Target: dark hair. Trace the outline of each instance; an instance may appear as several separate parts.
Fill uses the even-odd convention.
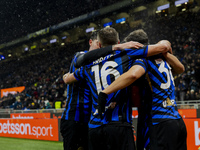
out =
[[[148,43],[148,37],[146,33],[143,29],[140,29],[136,30],[130,33],[124,40],[126,42],[132,41],[136,41],[142,44],[143,44],[147,45]]]
[[[90,38],[92,40],[96,40],[97,39],[97,35],[99,30],[96,30],[92,31]]]
[[[119,37],[118,32],[113,28],[111,27],[107,27],[102,29],[98,32],[98,39],[102,46],[103,47],[110,45],[112,45],[117,44],[119,40]]]

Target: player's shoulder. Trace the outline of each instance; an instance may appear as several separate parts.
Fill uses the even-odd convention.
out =
[[[76,58],[86,53],[88,51],[78,51],[80,52],[76,52],[74,56],[75,61],[76,59]]]
[[[81,54],[83,54],[89,52],[86,50],[83,51],[78,52]]]
[[[86,51],[80,51],[75,53],[75,55],[79,55],[84,54],[88,51],[84,50]]]

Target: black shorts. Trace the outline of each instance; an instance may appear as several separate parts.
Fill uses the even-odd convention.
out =
[[[61,119],[60,131],[63,138],[63,144],[64,150],[88,150],[88,124],[86,123],[82,123],[74,121],[72,121]]]
[[[106,125],[101,125],[103,126],[94,129],[90,129],[89,132],[89,149],[92,150],[135,150],[135,146],[133,134],[133,130],[131,125],[127,123],[120,123],[116,122],[114,123],[110,123]]]
[[[159,123],[159,124],[151,126],[150,129],[150,149],[155,150],[187,150],[187,146],[186,141],[187,137],[187,133],[185,124],[182,118],[181,119],[171,120]]]

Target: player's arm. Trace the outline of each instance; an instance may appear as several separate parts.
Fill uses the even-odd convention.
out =
[[[164,56],[166,60],[170,65],[173,69],[173,72],[177,74],[183,73],[185,70],[184,65],[179,61],[177,57],[169,53],[163,53],[163,57]]]
[[[105,112],[105,108],[106,100],[108,96],[108,94],[110,94],[117,91],[122,89],[128,86],[138,79],[145,73],[145,69],[141,66],[139,65],[135,65],[131,67],[127,72],[123,74],[118,78],[110,85],[101,92],[99,93],[97,103],[98,101],[98,106],[97,108],[100,115],[101,117],[102,115],[102,113]]]
[[[135,81],[141,77],[141,76],[145,74],[145,70],[142,66],[138,65],[135,65],[131,67],[127,72],[123,74],[118,78],[110,85],[102,91],[102,92],[106,94],[110,94],[117,91],[122,89],[130,85]]]
[[[65,73],[67,74],[63,75],[63,80],[66,84],[70,84],[78,81],[74,76],[74,74],[72,73]]]
[[[150,45],[148,46],[148,50],[147,57],[155,55],[162,53],[168,52],[172,53],[171,43],[170,42],[166,40],[163,40],[157,43],[158,44]]]
[[[129,48],[136,48],[143,47],[143,45],[138,42],[135,42],[131,41],[126,43],[121,44],[117,44],[112,46],[109,46],[107,47],[94,50],[92,50],[84,54],[78,56],[76,62],[75,61],[75,66],[76,68],[80,68],[80,67],[90,63],[91,62],[98,59],[99,58],[107,55],[112,53],[115,50],[122,50],[126,48],[128,49]]]
[[[89,51],[86,53],[78,56],[76,60],[75,65],[76,68],[80,68],[80,67],[90,63],[91,62],[99,58],[107,55],[113,52],[112,50],[112,46],[108,46],[108,47],[103,48]]]

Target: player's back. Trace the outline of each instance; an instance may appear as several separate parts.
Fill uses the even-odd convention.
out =
[[[67,97],[65,109],[63,114],[62,119],[63,117],[67,120],[71,120],[83,122],[87,123],[88,122],[90,117],[91,107],[90,93],[88,84],[84,81],[80,81],[82,82],[78,82],[68,85],[67,86]],[[84,53],[85,52],[79,52],[77,53],[76,53],[71,63],[69,72],[72,73],[76,70],[75,65],[77,57]],[[84,51],[86,52],[88,51]]]
[[[104,89],[109,85],[122,74],[127,71],[129,70],[132,65],[134,60],[135,59],[139,57],[146,57],[147,53],[147,49],[146,47],[143,49],[138,50],[132,51],[134,50],[129,50],[121,52],[122,51],[117,51],[112,54],[105,57],[99,58],[99,59],[75,72],[74,76],[75,76],[77,80],[84,79],[88,81],[90,88],[92,96],[93,105],[92,106],[92,112],[89,125],[90,128],[95,128],[112,121],[122,121],[127,122],[131,124],[132,118],[132,112],[129,91],[127,88],[120,90],[115,93],[109,95],[108,97],[106,106],[109,106],[112,101],[116,102],[116,105],[114,109],[107,109],[104,114],[102,119],[98,113],[97,109],[97,105],[98,93],[102,91]]]
[[[143,84],[139,86],[142,91],[143,95],[142,95],[140,107],[138,109],[138,132],[139,130],[138,135],[137,148],[140,150],[146,149],[150,149],[150,141],[149,137],[150,135],[149,130],[151,126],[151,124],[155,125],[170,119],[177,119],[181,118],[176,108],[177,106],[175,100],[174,90],[175,90],[174,80],[171,72],[171,68],[164,58],[162,56],[158,55],[157,56],[153,56],[146,59],[135,60],[137,61],[133,64],[135,64],[143,66],[146,71],[146,78],[143,79]]]
[[[152,106],[151,111],[152,109],[151,115],[152,113],[152,122],[153,124],[157,124],[160,122],[165,121],[171,119],[177,119],[181,118],[176,108],[177,106],[175,100],[175,89],[174,80],[172,75],[171,68],[164,58],[158,55],[158,56],[151,57],[147,59],[146,63],[147,67],[147,74],[149,78],[150,82],[149,81],[152,91]]]

